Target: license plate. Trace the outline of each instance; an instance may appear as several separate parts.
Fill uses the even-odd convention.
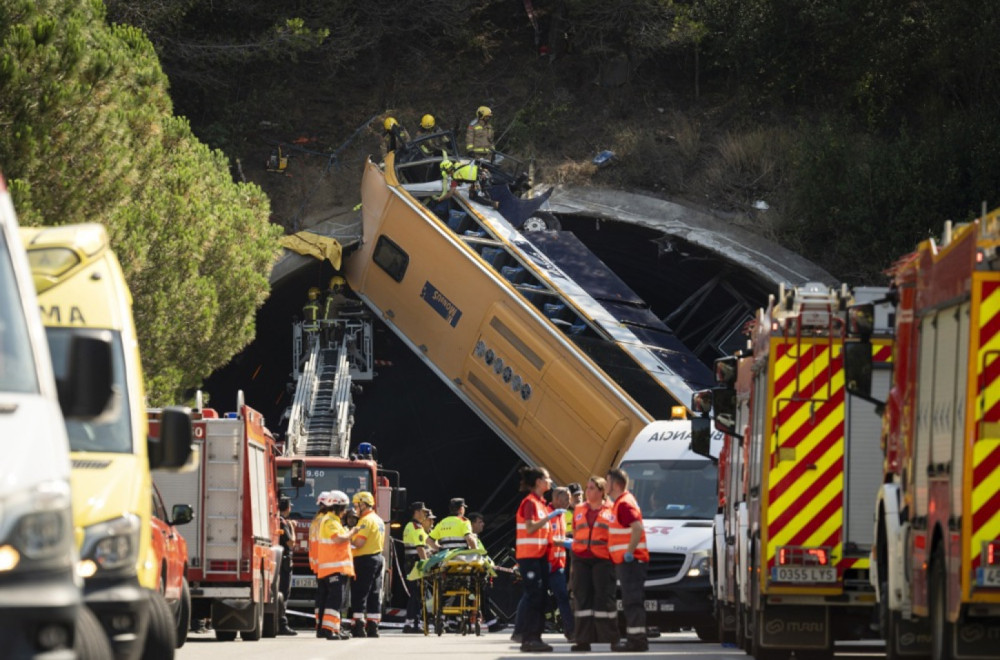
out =
[[[1000,567],[996,566],[978,568],[977,575],[977,586],[996,587],[1000,587]]]
[[[837,578],[836,568],[829,566],[781,566],[772,568],[772,574],[771,578],[773,582],[794,583],[831,583],[836,582]]]
[[[658,611],[658,602],[655,600],[644,600],[644,610],[652,612]]]
[[[303,588],[312,589],[316,588],[316,578],[313,576],[292,576],[291,587],[294,588]]]

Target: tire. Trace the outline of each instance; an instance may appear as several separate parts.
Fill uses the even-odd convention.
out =
[[[241,639],[245,641],[258,641],[261,639],[264,622],[264,606],[262,602],[258,601],[253,606],[254,611],[253,614],[254,627],[250,630],[240,632]]]
[[[188,582],[186,578],[182,578],[182,587],[180,600],[178,604],[178,611],[176,621],[176,632],[175,636],[176,648],[181,648],[186,642],[190,628],[191,620],[191,599]]]
[[[264,637],[268,639],[278,636],[278,629],[281,628],[281,613],[285,608],[285,597],[281,595],[281,592],[275,589],[273,593],[274,603],[274,611],[271,613],[264,612]]]
[[[561,224],[557,218],[552,213],[541,211],[537,211],[526,219],[521,228],[522,232],[526,233],[540,231],[557,231],[561,229]]]
[[[215,635],[217,640],[223,642],[230,642],[235,640],[237,635],[237,631],[225,630],[226,631],[215,629]]]
[[[74,650],[79,660],[105,660],[112,657],[112,650],[107,637],[99,621],[90,609],[84,605],[80,605],[75,622]]]
[[[932,562],[929,588],[932,641],[931,660],[951,660],[953,644],[954,625],[947,620],[947,573],[943,556],[940,552],[935,554]]]
[[[719,628],[721,627],[721,623],[714,625],[696,626],[695,629],[696,634],[700,641],[712,643],[720,641]]]
[[[148,591],[149,605],[149,619],[146,631],[142,656],[143,660],[172,660],[175,654],[176,642],[176,622],[173,614],[163,595],[157,591]]]

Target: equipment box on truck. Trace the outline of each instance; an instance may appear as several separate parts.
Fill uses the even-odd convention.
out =
[[[131,296],[103,225],[95,224],[21,229],[57,379],[66,369],[73,354],[70,349],[79,338],[91,338],[110,343],[113,399],[101,416],[89,421],[66,420],[72,463],[71,477],[73,520],[80,556],[77,572],[84,580],[84,600],[100,621],[117,658],[172,657],[175,641],[173,618],[156,581],[155,561],[151,545],[151,468],[179,468],[187,462],[191,444],[190,416],[186,409],[170,408],[163,410],[160,439],[148,442],[141,364],[131,309]]]

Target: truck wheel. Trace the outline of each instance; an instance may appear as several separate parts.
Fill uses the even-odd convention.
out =
[[[88,607],[81,605],[78,611],[75,624],[74,650],[79,660],[104,660],[113,656],[110,644],[100,623]]]
[[[259,601],[253,604],[253,615],[254,627],[248,631],[240,631],[240,637],[245,641],[258,641],[261,639],[264,621],[264,604]]]
[[[540,231],[557,231],[561,229],[561,224],[557,218],[552,213],[541,211],[536,211],[533,215],[526,219],[522,227],[522,231],[526,233]]]
[[[265,610],[263,624],[263,638],[276,638],[280,627],[281,612],[284,606],[282,595],[277,591],[276,584],[272,594],[273,606],[270,612]]]
[[[176,622],[176,648],[181,648],[185,643],[190,629],[191,619],[191,599],[188,582],[186,578],[182,578],[182,583],[181,596],[178,605],[178,614]]]
[[[237,631],[225,630],[226,631],[215,629],[215,635],[217,640],[223,642],[228,642],[236,640]]]
[[[696,626],[695,629],[696,634],[699,639],[704,642],[718,642],[720,638],[718,631],[722,624],[714,625],[706,624],[703,626]]]
[[[143,660],[173,660],[176,644],[176,622],[170,608],[162,594],[157,591],[148,590],[150,612],[142,656]]]
[[[933,557],[931,570],[930,599],[930,606],[932,641],[931,656],[932,660],[950,660],[952,656],[952,642],[954,625],[947,620],[947,573],[943,556],[940,552]]]

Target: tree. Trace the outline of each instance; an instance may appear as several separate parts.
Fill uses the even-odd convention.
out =
[[[150,403],[156,406],[173,402],[245,346],[254,336],[254,312],[268,294],[267,274],[279,249],[276,238],[282,231],[268,222],[269,201],[256,185],[233,183],[225,156],[195,140],[186,120],[173,116],[165,78],[150,42],[138,28],[106,25],[101,3],[94,0],[0,0],[0,125],[0,157],[23,222],[28,225],[56,225],[94,220],[106,225],[132,291]]]

